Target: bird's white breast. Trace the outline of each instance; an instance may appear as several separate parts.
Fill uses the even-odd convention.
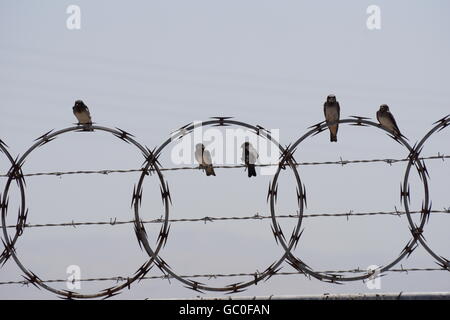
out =
[[[76,112],[75,115],[79,122],[82,123],[89,123],[91,122],[91,118],[89,113],[87,112]]]

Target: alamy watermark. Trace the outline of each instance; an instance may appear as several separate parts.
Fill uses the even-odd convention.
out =
[[[368,272],[371,272],[372,274],[365,283],[367,288],[371,290],[377,290],[381,289],[381,282],[380,271],[380,267],[376,265],[371,265],[367,268]]]
[[[68,290],[81,289],[81,268],[77,265],[69,265],[66,269],[66,273],[69,274],[69,275],[66,282],[66,286]]]
[[[369,30],[380,30],[381,28],[381,10],[379,6],[375,5],[371,5],[367,8],[366,13],[369,15],[366,21],[366,25]]]
[[[75,5],[69,5],[66,10],[66,13],[70,15],[69,16],[66,21],[66,25],[67,29],[72,30],[77,30],[81,29],[81,10],[79,6]]]

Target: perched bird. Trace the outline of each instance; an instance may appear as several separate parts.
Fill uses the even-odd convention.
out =
[[[88,107],[86,106],[82,100],[77,100],[76,102],[75,100],[75,104],[73,107],[73,112],[77,119],[79,125],[86,124],[92,124],[92,121]]]
[[[211,175],[215,176],[214,168],[213,168],[211,156],[210,152],[207,150],[205,150],[205,146],[202,144],[196,144],[195,158],[200,165],[200,169],[201,168],[205,170],[207,176]]]
[[[390,111],[388,105],[384,104],[382,106],[381,104],[379,111],[376,112],[377,119],[381,125],[383,127],[390,131],[395,135],[402,136],[402,135],[398,127],[394,117]]]
[[[259,156],[257,152],[253,146],[248,142],[246,142],[242,144],[241,148],[243,149],[242,158],[241,158],[244,162],[248,169],[248,177],[257,176],[255,168],[255,164]]]
[[[326,121],[327,124],[330,131],[330,141],[333,142],[337,142],[337,136],[338,128],[339,124],[337,123],[331,125],[329,124],[340,120],[340,106],[336,99],[335,95],[330,94],[332,95],[328,95],[327,100],[324,104],[324,113]]]

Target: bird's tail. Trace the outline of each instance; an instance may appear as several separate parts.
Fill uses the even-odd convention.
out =
[[[330,141],[333,142],[337,142],[338,125],[330,125],[328,126],[330,133]]]
[[[332,133],[331,131],[330,134],[330,141],[333,142],[337,142],[337,135]]]
[[[254,164],[249,164],[248,167],[248,176],[249,178],[253,176],[257,177],[255,176],[257,176],[255,166]]]
[[[395,131],[394,129],[394,133],[400,137],[406,139],[404,140],[408,140],[408,138],[401,133],[399,129],[396,129]]]
[[[329,126],[330,134],[330,141],[333,142],[337,142],[337,135],[338,127],[336,126],[331,126],[330,128]]]
[[[207,176],[212,176],[210,175],[216,176],[215,173],[214,169],[212,165],[209,165],[205,167],[205,171]]]

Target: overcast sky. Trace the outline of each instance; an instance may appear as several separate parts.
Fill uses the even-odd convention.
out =
[[[230,116],[251,124],[279,130],[280,143],[286,145],[298,139],[312,125],[323,120],[323,104],[327,95],[334,92],[341,106],[341,118],[358,115],[374,118],[380,104],[387,103],[411,144],[423,137],[437,120],[450,113],[448,101],[450,65],[449,1],[360,1],[205,1],[34,1],[0,0],[0,139],[6,142],[13,157],[23,153],[42,133],[71,126],[76,120],[71,111],[76,98],[86,102],[96,123],[113,128],[118,127],[135,135],[138,142],[153,148],[169,138],[172,131],[189,122],[205,120],[213,116]],[[131,275],[148,258],[137,244],[132,224],[117,226],[98,226],[27,228],[17,243],[17,254],[25,266],[44,279],[66,279],[68,265],[79,265],[82,278]],[[269,220],[231,221],[173,223],[167,245],[160,253],[176,273],[184,275],[263,271],[284,253],[274,240]],[[395,259],[410,238],[405,216],[305,218],[303,237],[295,253],[316,270],[364,269],[371,265],[383,265]],[[26,192],[30,223],[125,220],[134,218],[129,204],[138,173],[126,174],[28,177]],[[364,164],[305,166],[298,168],[308,194],[307,214],[402,210],[399,187],[406,164]],[[269,215],[266,197],[270,174],[248,179],[243,169],[216,169],[216,177],[207,177],[199,170],[164,172],[172,194],[171,218],[188,218]],[[81,133],[68,133],[32,153],[23,168],[25,172],[140,168],[144,158],[137,149],[104,132]],[[387,273],[379,290],[369,290],[362,281],[338,286],[299,276],[275,276],[239,295],[300,295],[304,294],[415,291],[449,291],[450,277],[448,272]],[[405,158],[408,152],[379,129],[341,125],[337,143],[330,143],[328,131],[307,140],[294,154],[297,161],[336,161],[340,159]],[[174,280],[144,280],[117,297],[128,299],[194,297],[198,295]],[[450,207],[448,191],[449,161],[433,160],[428,163],[433,208],[439,210]],[[425,231],[426,240],[438,254],[449,257],[448,215],[433,215]],[[157,180],[152,176],[145,179],[142,212],[143,219],[158,219],[163,213]],[[277,210],[279,214],[294,214],[296,209],[295,186],[291,170],[281,173]],[[56,296],[32,286],[0,285],[0,299],[52,299]],[[424,155],[450,154],[448,130],[435,135],[423,150]],[[402,267],[436,267],[435,260],[419,247],[410,258],[401,262]],[[412,209],[419,210],[424,192],[415,172],[411,173]],[[68,30],[66,9],[73,4],[81,9],[81,29]],[[21,280],[21,271],[11,260],[0,271],[0,281]],[[368,6],[377,5],[381,11],[381,30],[368,30]],[[17,190],[11,190],[8,223],[15,224],[18,207]],[[252,278],[196,279],[211,286],[220,286]],[[111,286],[114,282],[83,283],[80,292],[93,292]],[[177,167],[170,157],[175,141],[166,148],[160,160],[163,167]],[[296,219],[279,220],[286,235],[291,235]],[[155,243],[160,225],[146,225],[151,245]],[[0,153],[0,172],[6,172],[9,164]],[[155,267],[148,275],[162,275]],[[282,271],[294,270],[285,263]],[[7,179],[0,178],[1,191]],[[53,286],[66,289],[64,282]]]

